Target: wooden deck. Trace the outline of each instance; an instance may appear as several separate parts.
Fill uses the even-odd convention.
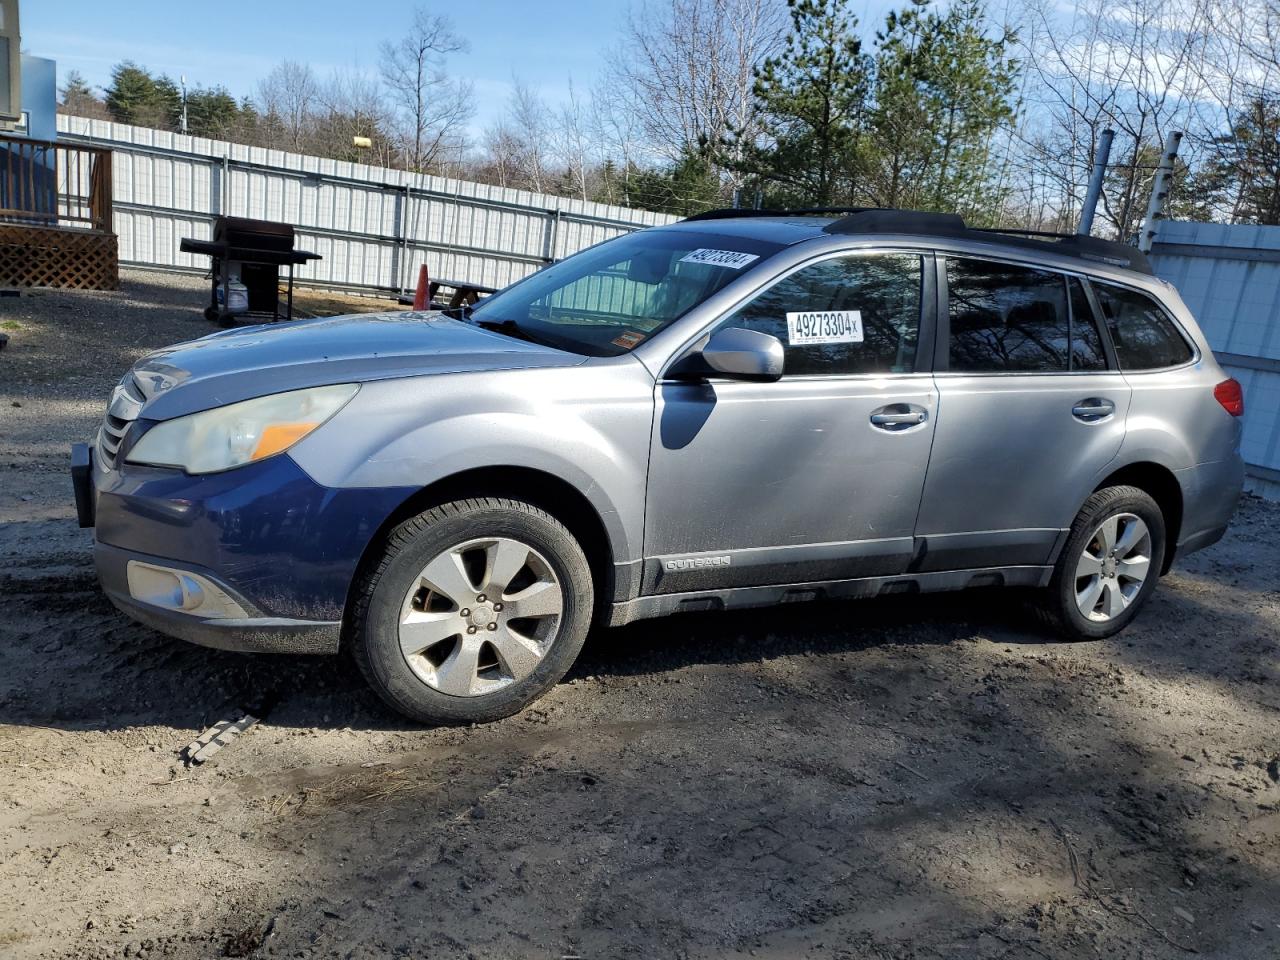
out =
[[[119,287],[118,240],[112,229],[112,153],[109,149],[0,136],[0,287],[53,287],[112,290]]]

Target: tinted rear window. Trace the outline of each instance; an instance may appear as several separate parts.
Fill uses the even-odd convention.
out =
[[[979,260],[948,258],[946,262],[950,326],[949,370],[960,372],[1064,372],[1069,369],[1070,323],[1064,277],[1059,274],[1019,266]]]
[[[1165,311],[1150,297],[1139,292],[1095,281],[1093,285],[1115,349],[1119,366],[1124,370],[1140,370],[1159,369],[1183,364],[1192,359],[1193,351]]]

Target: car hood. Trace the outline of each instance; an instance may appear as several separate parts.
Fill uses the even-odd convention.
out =
[[[470,371],[577,365],[586,361],[581,356],[502,335],[431,311],[353,315],[248,327],[214,334],[160,350],[142,359],[132,370],[133,381],[146,399],[141,415],[149,419],[166,419],[268,394],[322,385]]]

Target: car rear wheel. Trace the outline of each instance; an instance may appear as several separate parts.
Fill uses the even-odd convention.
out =
[[[1097,491],[1088,499],[1074,521],[1050,583],[1040,599],[1038,608],[1047,625],[1068,640],[1100,639],[1116,634],[1132,621],[1155,588],[1165,555],[1165,532],[1162,511],[1147,493],[1133,486],[1116,486]]]
[[[488,498],[450,502],[405,521],[392,532],[381,560],[359,590],[352,618],[353,654],[368,682],[396,711],[426,723],[483,722],[514,714],[552,687],[569,669],[581,648],[591,622],[593,587],[589,566],[581,547],[562,524],[543,510],[518,500]]]

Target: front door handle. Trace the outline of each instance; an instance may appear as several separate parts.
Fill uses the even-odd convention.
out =
[[[870,417],[871,424],[880,429],[893,432],[902,431],[924,423],[927,418],[927,411],[909,404],[892,404],[873,411]]]
[[[1072,415],[1078,420],[1088,423],[1097,422],[1108,418],[1115,413],[1115,404],[1108,399],[1095,397],[1082,400],[1076,403],[1072,409]]]

